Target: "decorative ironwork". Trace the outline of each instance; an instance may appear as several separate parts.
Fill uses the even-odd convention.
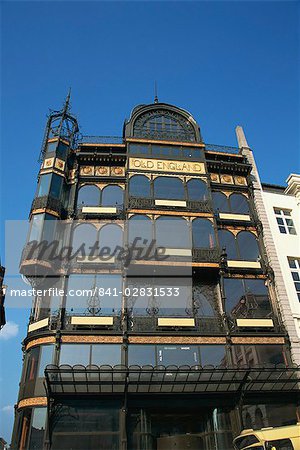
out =
[[[189,210],[197,212],[208,212],[208,213],[213,211],[213,206],[211,201],[210,200],[198,201],[189,201],[191,200],[187,201],[187,205],[186,209]]]
[[[240,150],[238,147],[226,146],[218,145],[214,144],[210,144],[206,143],[205,145],[205,149],[208,151],[211,151],[225,153],[230,153],[239,154]]]
[[[196,136],[194,128],[188,120],[176,112],[166,110],[158,109],[156,110],[152,110],[140,115],[134,124],[133,135],[138,138],[164,140],[181,141],[196,142]]]
[[[220,258],[220,252],[219,248],[210,248],[212,249],[206,248],[193,248],[192,251],[192,258],[193,262],[211,262],[218,263]]]
[[[59,199],[51,197],[52,196],[43,196],[41,197],[37,197],[33,200],[31,208],[31,213],[33,210],[42,209],[48,209],[56,212],[60,215],[65,215],[66,212],[61,201]]]
[[[129,196],[128,203],[128,208],[131,209],[140,209],[138,208],[145,209],[150,209],[155,208],[155,203],[154,199],[150,198],[130,197]]]
[[[120,144],[124,143],[123,138],[124,137],[116,136],[98,136],[84,135],[80,135],[78,138],[78,144],[106,144]]]
[[[86,315],[90,316],[88,315],[94,316],[99,315],[99,314],[101,310],[101,306],[99,293],[97,288],[96,279],[96,274],[94,277],[94,282],[92,288],[91,286],[92,293],[91,297],[88,298],[87,301],[88,306],[86,311]]]

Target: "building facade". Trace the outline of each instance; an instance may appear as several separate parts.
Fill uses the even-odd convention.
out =
[[[5,310],[4,303],[5,299],[6,287],[3,283],[4,279],[5,272],[5,268],[4,267],[0,265],[0,329],[5,325],[6,321]]]
[[[63,110],[50,113],[43,144],[37,191],[31,207],[29,237],[21,258],[20,271],[37,290],[24,343],[24,362],[12,441],[13,449],[124,449],[162,450],[174,448],[233,449],[232,440],[244,428],[258,428],[296,423],[299,418],[298,370],[293,363],[289,338],[279,310],[273,274],[263,240],[263,228],[258,216],[250,148],[244,144],[242,130],[238,129],[239,149],[205,144],[196,120],[184,109],[158,102],[134,107],[129,120],[125,121],[122,138],[80,136],[76,119],[70,112],[67,100]],[[41,249],[40,242],[52,244]]]
[[[295,362],[300,365],[300,244],[299,240],[300,226],[300,175],[292,174],[288,178],[286,187],[262,184],[262,190],[265,209],[273,239],[273,247],[275,251],[273,268],[275,275],[275,281],[279,280],[283,280],[283,285],[280,286],[278,299],[281,306],[283,319],[291,340],[292,346],[292,352]]]

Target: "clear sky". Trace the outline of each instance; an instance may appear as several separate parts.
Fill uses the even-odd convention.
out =
[[[205,142],[226,145],[236,145],[234,129],[238,124],[243,125],[249,144],[253,148],[262,180],[273,184],[283,184],[289,173],[300,171],[299,99],[299,2],[279,1],[248,2],[244,1],[194,2],[112,2],[2,1],[2,55],[1,109],[2,153],[1,168],[2,188],[1,192],[2,224],[8,219],[27,219],[35,188],[38,169],[38,159],[48,108],[60,108],[69,87],[72,87],[72,110],[77,115],[82,133],[94,135],[121,135],[123,122],[135,105],[152,102],[154,97],[154,81],[157,80],[159,100],[188,109],[198,122]],[[9,322],[0,339],[1,362],[0,387],[0,435],[10,442],[14,405],[16,401],[21,367],[21,342],[26,333],[27,311],[10,308],[10,300],[7,298],[7,318]],[[1,256],[3,262],[4,250],[2,245]]]

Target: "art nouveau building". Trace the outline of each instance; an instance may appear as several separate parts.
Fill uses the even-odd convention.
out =
[[[295,423],[299,418],[298,372],[292,361],[289,339],[279,311],[273,275],[263,241],[262,225],[258,218],[253,190],[253,167],[250,150],[243,145],[240,128],[238,132],[240,149],[206,144],[195,120],[186,110],[163,103],[136,106],[125,123],[122,138],[79,136],[76,119],[70,114],[67,101],[63,110],[51,113],[46,128],[37,190],[30,213],[30,231],[19,269],[36,286],[47,292],[36,296],[24,344],[24,363],[12,442],[14,449],[124,449],[162,450],[175,448],[232,450],[232,439],[244,428],[257,428]],[[52,258],[48,250],[42,254],[32,249],[30,241],[59,241],[59,247],[92,248],[95,242],[99,244],[95,255],[81,254],[71,258]]]

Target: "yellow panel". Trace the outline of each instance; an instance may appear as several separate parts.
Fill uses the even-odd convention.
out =
[[[83,207],[82,210],[83,213],[100,213],[98,214],[105,213],[115,213],[117,212],[117,208],[115,207]]]
[[[83,316],[85,317],[71,317],[71,324],[74,325],[113,325],[113,317],[87,317]]]
[[[157,159],[135,158],[129,158],[129,169],[138,169],[146,171],[163,172],[179,172],[186,173],[205,174],[205,168],[204,163],[200,162],[182,161],[161,160]]]
[[[100,264],[110,263],[110,264],[115,262],[115,257],[106,258],[108,257],[106,257],[103,259],[99,257],[92,257],[92,259],[91,259],[87,256],[85,257],[79,257],[77,258],[77,262],[87,264],[91,263],[89,264],[102,263]]]
[[[155,205],[160,206],[171,206],[186,207],[186,201],[182,201],[168,200],[155,200]]]
[[[234,220],[247,221],[251,221],[251,219],[249,215],[243,214],[235,214],[223,213],[219,213],[219,217],[220,219],[229,220]]]
[[[184,326],[188,327],[195,326],[195,320],[191,318],[158,318],[158,326],[180,326],[184,327]]]
[[[246,268],[244,269],[251,268],[261,268],[261,266],[259,262],[253,261],[244,261],[228,260],[227,265],[228,263],[228,267],[235,268]]]
[[[191,256],[192,254],[191,249],[181,249],[175,248],[177,249],[171,248],[166,248],[164,254],[162,255],[171,256]]]
[[[273,321],[272,319],[237,319],[236,321],[238,326],[241,327],[272,327],[274,326]]]
[[[28,332],[31,332],[42,328],[48,326],[49,320],[49,318],[46,318],[31,324],[28,327]]]

